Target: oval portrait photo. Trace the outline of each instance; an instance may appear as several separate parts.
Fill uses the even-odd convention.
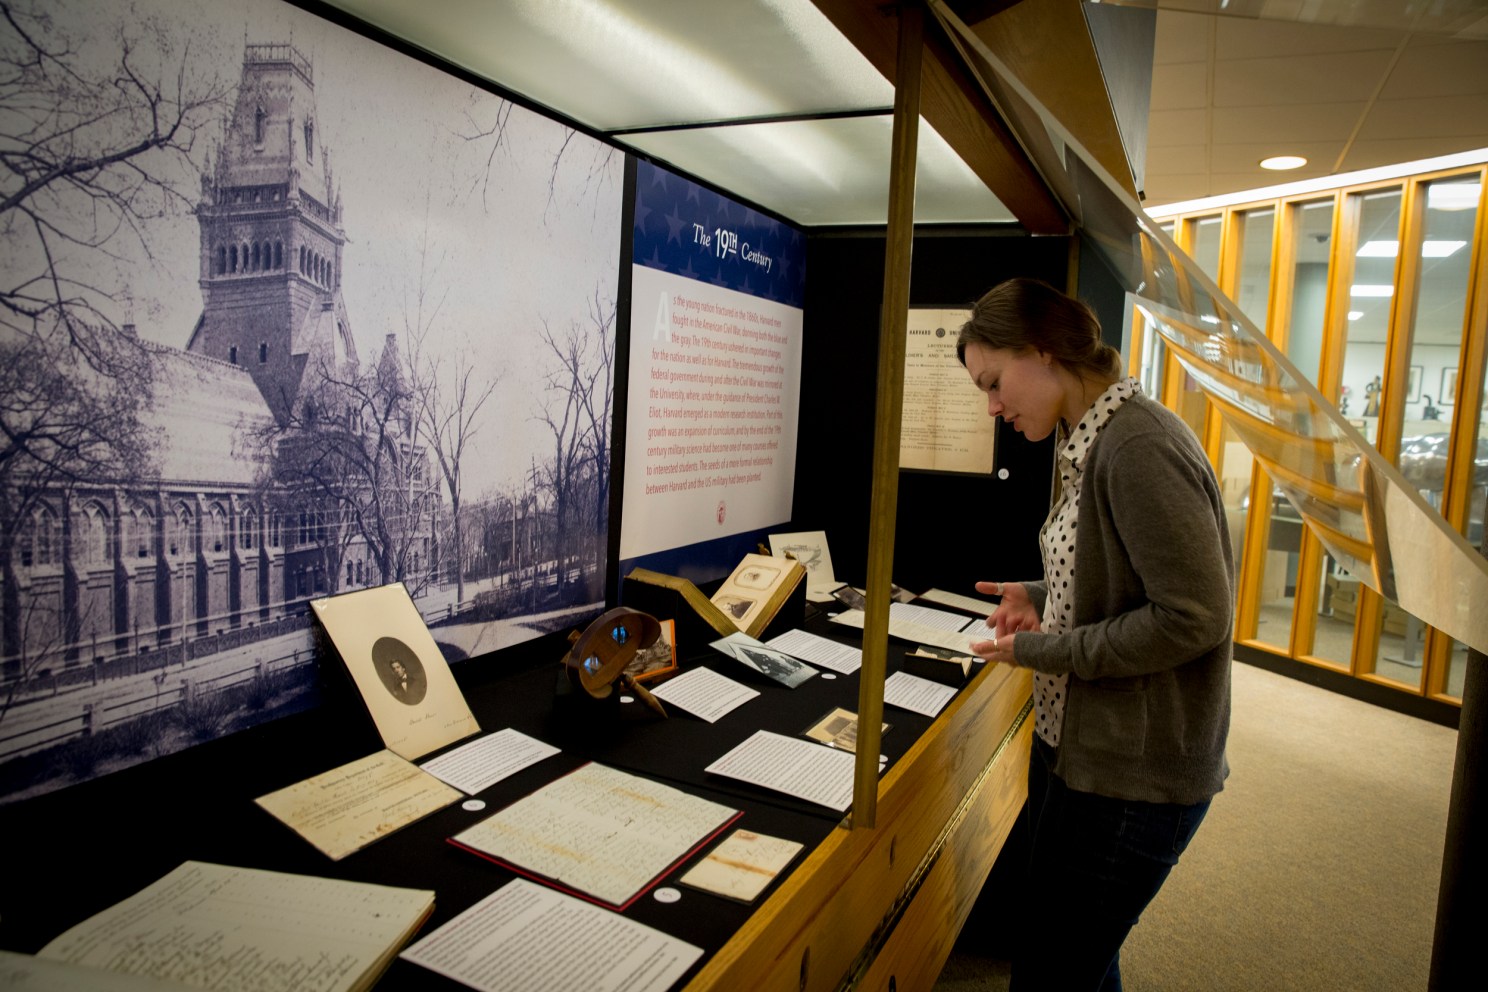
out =
[[[407,705],[416,705],[422,701],[427,691],[427,679],[424,667],[413,650],[400,640],[392,637],[381,637],[372,645],[371,653],[374,668],[390,694],[399,701]]]

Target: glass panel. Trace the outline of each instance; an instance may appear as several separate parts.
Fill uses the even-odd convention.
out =
[[[1361,196],[1359,235],[1353,269],[1338,410],[1372,443],[1377,443],[1383,378],[1390,326],[1391,300],[1394,289],[1402,194],[1398,189]]]
[[[1255,639],[1284,652],[1290,652],[1297,580],[1304,523],[1287,500],[1281,489],[1270,484],[1263,472],[1257,474],[1258,481],[1268,493],[1269,507],[1263,508],[1267,537],[1261,567],[1261,579],[1258,591],[1258,625]]]
[[[1193,227],[1193,244],[1189,253],[1206,275],[1217,282],[1221,249],[1221,216],[1197,220]]]
[[[1318,600],[1318,609],[1311,655],[1332,662],[1342,668],[1348,668],[1351,664],[1355,621],[1359,606],[1361,583],[1342,568],[1332,555],[1325,554]]]
[[[1321,299],[1305,307],[1294,298],[1288,352],[1300,358],[1297,364],[1277,350],[1099,166],[976,34],[938,4],[930,9],[963,42],[973,69],[1084,236],[1081,242],[1097,252],[1184,366],[1202,386],[1311,531],[1350,574],[1427,621],[1479,649],[1488,650],[1488,564],[1428,506],[1395,466],[1384,460],[1313,386],[1318,348],[1305,349],[1293,338],[1313,314],[1321,332]],[[1325,285],[1332,202],[1310,205],[1298,211],[1297,281],[1305,284],[1303,266],[1320,265]]]
[[[1452,439],[1452,419],[1458,391],[1456,387],[1471,270],[1472,243],[1481,185],[1476,175],[1428,183],[1420,259],[1421,270],[1409,364],[1412,390],[1407,398],[1400,463],[1401,472],[1429,504],[1441,510]],[[1483,419],[1481,412],[1476,424],[1469,420],[1469,430],[1476,428],[1474,467],[1463,531],[1473,548],[1481,545],[1485,488],[1488,484],[1488,438],[1479,425]],[[1448,675],[1448,692],[1455,674],[1458,694],[1465,654],[1454,642]],[[1468,472],[1467,465],[1455,469]]]
[[[1258,328],[1268,328],[1268,306],[1275,212],[1271,207],[1246,212],[1242,215],[1241,226],[1240,266],[1235,298],[1242,311]]]
[[[1334,206],[1332,200],[1301,205],[1295,212],[1294,261],[1290,312],[1286,330],[1286,354],[1308,382],[1317,382],[1319,372],[1325,317],[1329,251]]]

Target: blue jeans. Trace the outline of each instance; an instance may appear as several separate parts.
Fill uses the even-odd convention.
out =
[[[1024,891],[1029,897],[1024,930],[1013,956],[1010,992],[1121,992],[1119,953],[1122,943],[1179,859],[1209,808],[1210,802],[1186,805],[1128,801],[1072,790],[1053,771],[1055,752],[1036,735],[1030,764],[1028,804],[1024,813],[1031,845]]]

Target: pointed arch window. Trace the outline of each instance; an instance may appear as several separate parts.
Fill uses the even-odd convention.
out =
[[[242,550],[252,550],[255,546],[257,522],[257,516],[251,508],[244,511],[240,522],[241,533],[239,543]]]
[[[109,563],[111,556],[110,527],[106,512],[102,506],[96,502],[90,502],[83,507],[76,517],[77,551],[81,563],[88,565],[103,565]]]
[[[208,508],[203,520],[204,527],[203,540],[203,547],[214,552],[222,552],[225,548],[225,538],[227,526],[227,515],[221,504],[214,502]]]
[[[266,364],[268,360],[268,346],[267,342],[261,342],[258,349],[258,358],[259,364]]]
[[[304,132],[305,154],[307,162],[314,162],[314,124],[313,119],[307,118],[304,124]]]
[[[258,105],[255,110],[254,125],[254,138],[255,144],[261,145],[264,141],[264,137],[266,118],[266,113],[262,105]]]
[[[230,271],[234,273],[238,272],[238,249],[236,245],[233,245],[230,250]]]
[[[147,559],[154,557],[154,541],[155,523],[153,515],[147,507],[138,504],[133,509],[127,521],[129,527],[125,552],[139,559]]]
[[[283,242],[274,242],[273,267],[276,270],[282,269],[284,265],[283,258]]]
[[[169,555],[176,556],[189,554],[193,548],[193,513],[184,503],[178,503],[167,522],[166,541],[166,548]]]
[[[229,348],[229,362],[234,365],[238,365],[238,347],[232,344]]]
[[[226,274],[227,268],[227,255],[225,247],[219,245],[217,249],[217,258],[216,271],[218,275]]]
[[[40,506],[32,512],[21,537],[20,546],[20,562],[23,567],[45,567],[57,564],[57,518],[48,506]]]

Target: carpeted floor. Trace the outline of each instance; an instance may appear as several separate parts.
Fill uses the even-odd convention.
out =
[[[1229,757],[1232,774],[1179,866],[1126,942],[1121,959],[1127,992],[1246,992],[1284,990],[1374,992],[1426,988],[1456,735],[1451,729],[1378,708],[1243,664],[1236,664]],[[995,943],[979,939],[1016,901],[1016,893],[1002,892],[979,904],[935,987],[938,992],[1000,992],[1007,987],[1007,967]]]

